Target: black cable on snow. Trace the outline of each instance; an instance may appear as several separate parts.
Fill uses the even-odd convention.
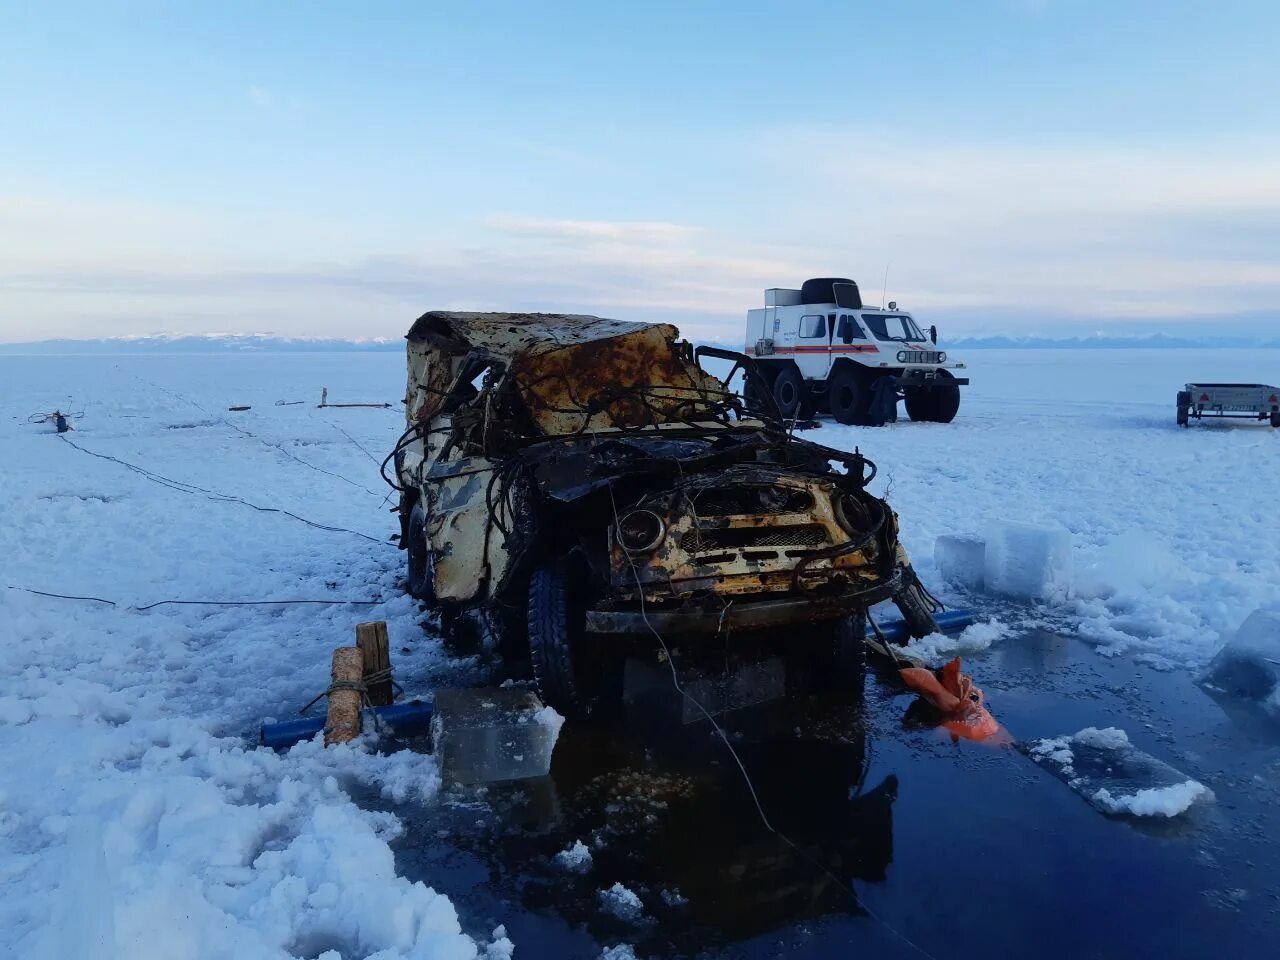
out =
[[[176,399],[189,404],[233,430],[262,444],[280,453],[289,459],[314,471],[333,477],[374,496],[379,495],[361,484],[333,471],[328,470],[298,456],[286,449],[283,445],[272,442],[242,427],[221,415],[212,412],[198,402],[175,391],[135,375],[136,380],[160,389]]]
[[[97,597],[67,595],[37,590],[30,588],[18,586],[8,585],[7,589],[23,591],[29,593],[40,596],[72,600],[97,602],[109,605],[114,607],[119,605],[114,601]]]
[[[168,599],[143,605],[126,605],[116,601],[98,597],[70,595],[44,591],[22,586],[7,585],[7,589],[16,590],[40,596],[71,600],[96,602],[139,612],[150,610],[165,605],[245,606],[258,605],[300,605],[311,604],[334,605],[359,605],[372,606],[382,604],[385,600],[317,599],[250,600],[202,600]]]
[[[379,464],[379,460],[337,423],[331,420],[325,420],[337,430],[368,457],[374,464]]]
[[[201,495],[216,502],[239,503],[259,512],[282,514],[312,527],[331,532],[342,532],[354,535],[374,543],[383,544],[383,540],[360,532],[346,528],[319,523],[300,516],[282,508],[261,506],[237,496],[223,494],[182,481],[174,480],[137,465],[113,456],[96,452],[83,447],[70,440],[64,435],[58,435],[60,439],[81,452],[97,458],[117,463],[153,482],[177,491],[193,495]]]

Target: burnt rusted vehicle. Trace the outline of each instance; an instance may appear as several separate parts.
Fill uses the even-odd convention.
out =
[[[775,409],[755,409],[725,385],[754,362],[744,355],[682,342],[675,327],[578,315],[433,312],[422,314],[407,334],[406,430],[389,457],[400,498],[401,544],[408,556],[408,591],[438,608],[443,622],[479,622],[508,655],[528,655],[541,697],[562,712],[580,712],[598,698],[609,663],[634,650],[696,655],[727,634],[759,636],[841,662],[860,659],[868,606],[893,598],[917,637],[934,631],[933,606],[899,543],[895,512],[866,489],[876,467],[860,454],[832,449],[794,437]],[[732,369],[723,381],[702,369],[707,356]]]

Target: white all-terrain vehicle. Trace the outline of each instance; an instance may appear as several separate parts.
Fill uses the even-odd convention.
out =
[[[771,393],[784,418],[808,418],[818,411],[831,413],[840,423],[873,425],[896,419],[897,399],[902,398],[911,420],[947,423],[954,419],[960,404],[959,387],[970,381],[951,372],[966,365],[952,361],[936,346],[936,327],[923,334],[909,313],[899,310],[893,301],[884,309],[864,306],[856,283],[844,278],[807,279],[799,290],[774,288],[765,291],[765,307],[747,311],[745,352],[753,357],[766,382],[747,381],[746,391]]]

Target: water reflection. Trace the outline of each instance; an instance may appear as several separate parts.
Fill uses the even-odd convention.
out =
[[[489,866],[493,883],[507,884],[526,910],[554,912],[573,926],[584,925],[596,939],[623,936],[643,950],[670,952],[741,940],[809,918],[858,911],[853,881],[882,881],[892,858],[892,814],[899,784],[894,777],[867,784],[868,754],[860,684],[832,686],[783,661],[752,661],[681,673],[682,684],[716,714],[743,770],[711,724],[674,689],[667,666],[628,663],[624,701],[616,717],[592,724],[565,724],[547,778],[475,788],[452,788],[446,796],[453,842],[480,856]],[[601,907],[600,891],[619,883],[637,895],[645,906],[642,922],[622,921]],[[581,840],[592,852],[592,869],[577,874],[556,863],[555,854]]]

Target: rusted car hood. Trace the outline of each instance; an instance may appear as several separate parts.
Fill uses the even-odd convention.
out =
[[[609,428],[634,428],[687,420],[708,402],[722,402],[727,395],[726,385],[701,370],[678,341],[678,329],[668,324],[637,323],[582,315],[503,313],[463,313],[430,311],[418,319],[408,333],[411,354],[418,343],[424,355],[478,352],[505,364],[535,425],[547,436],[561,436]],[[435,414],[428,400],[417,414],[422,420]]]

